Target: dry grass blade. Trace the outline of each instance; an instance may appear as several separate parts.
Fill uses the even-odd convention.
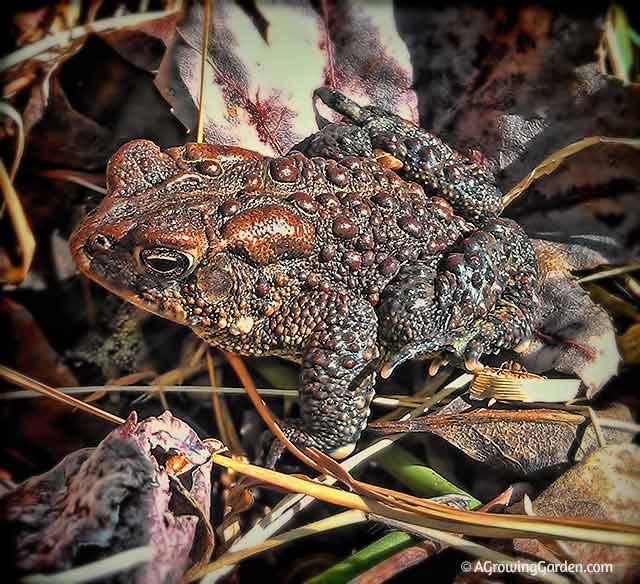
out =
[[[17,266],[8,265],[0,276],[0,280],[10,283],[18,283],[22,281],[26,275],[31,265],[36,245],[34,237],[26,217],[24,210],[3,162],[0,160],[0,187],[2,191],[6,207],[13,226],[17,241],[21,254],[21,264]]]
[[[297,493],[288,495],[281,500],[268,515],[263,518],[231,546],[229,551],[233,552],[245,549],[263,541],[281,529],[300,512],[316,501],[313,497]],[[368,460],[401,438],[402,434],[379,440],[341,462],[340,466],[347,471],[352,470]],[[225,566],[207,575],[203,580],[201,584],[212,584],[230,572],[232,566]],[[338,481],[332,475],[318,478],[325,485],[333,485]]]
[[[150,386],[131,384],[121,381],[114,380],[108,382],[103,386],[58,387],[58,390],[69,395],[81,395],[99,392],[103,394],[117,392],[149,392]],[[231,387],[221,386],[217,387],[186,385],[163,385],[162,389],[166,393],[177,392],[191,394],[246,395],[246,390],[241,387]],[[396,397],[380,397],[374,398],[373,402],[376,406],[387,407],[417,408],[422,402],[415,400],[398,396]],[[256,388],[261,397],[273,397],[294,399],[299,396],[298,390],[265,388]],[[21,399],[40,397],[40,394],[28,391],[0,393],[0,400]],[[155,377],[155,372],[145,372],[145,376]]]
[[[45,396],[102,418],[116,424],[121,424],[125,422],[124,419],[71,396],[65,394],[40,382],[4,366],[0,365],[0,378],[20,387],[38,392]]]
[[[0,59],[0,72],[4,71],[54,48],[69,43],[74,40],[82,38],[90,34],[115,29],[137,26],[141,24],[166,17],[178,12],[181,8],[177,7],[172,10],[122,15],[112,17],[78,26],[70,30],[63,31],[47,36],[41,40],[30,44]]]
[[[124,392],[137,392],[141,393],[148,392],[154,388],[148,385],[117,385],[115,381],[99,386],[59,387],[58,390],[68,395],[84,395],[99,392],[103,393]],[[246,389],[239,387],[218,387],[214,388],[206,386],[163,385],[162,389],[166,393],[178,392],[182,393],[201,394],[207,395],[212,393],[242,395],[246,395]],[[298,396],[298,390],[256,389],[261,396],[283,397],[294,398]],[[16,392],[10,392],[0,393],[0,400],[24,399],[37,397],[41,397],[40,393],[28,391],[18,391]],[[155,372],[151,374],[155,378]]]
[[[183,582],[191,582],[223,567],[232,565],[246,558],[295,540],[342,527],[366,521],[367,517],[365,513],[355,510],[349,510],[308,524],[302,527],[291,530],[276,537],[267,540],[262,543],[238,552],[227,553],[214,562],[203,566],[197,570],[189,573]]]
[[[592,136],[580,140],[566,146],[555,152],[544,160],[523,179],[506,194],[503,199],[504,207],[510,204],[536,180],[553,172],[559,167],[561,163],[569,157],[587,148],[597,144],[616,144],[630,146],[636,148],[640,148],[640,139],[621,138],[601,136]]]
[[[57,180],[61,180],[73,183],[84,187],[100,194],[106,195],[107,189],[96,182],[97,175],[68,169],[53,169],[51,170],[44,170],[37,172],[38,175]],[[101,180],[102,184],[105,181]]]
[[[537,563],[523,558],[513,558],[475,542],[465,539],[459,535],[430,528],[416,526],[382,517],[377,518],[373,515],[371,519],[376,519],[391,527],[399,528],[424,538],[428,538],[441,544],[461,550],[479,559],[488,560],[495,564],[508,565],[512,567],[510,572],[523,574],[528,577],[555,584],[570,584],[571,580],[553,573],[547,574],[535,569],[539,567]],[[528,565],[532,568],[527,570],[524,565]]]
[[[233,454],[240,455],[244,455],[244,451],[226,404],[222,395],[218,392],[212,392],[211,396],[212,400],[212,404],[215,420],[223,442]],[[212,388],[216,389],[215,373],[213,361],[209,350],[206,351],[206,359],[209,378]]]
[[[635,271],[640,269],[640,262],[633,262],[633,263],[615,268],[613,268],[600,272],[586,276],[578,280],[579,283],[583,283],[590,282],[607,278],[613,276],[621,275]]]
[[[388,504],[320,484],[310,480],[304,479],[233,460],[215,453],[212,458],[215,463],[289,492],[300,492],[330,503],[359,510],[415,525],[481,537],[509,538],[520,537],[541,537],[595,542],[636,547],[640,547],[640,526],[636,526],[598,521],[547,517],[531,518],[519,515],[500,515],[476,512],[462,511],[424,500],[419,500],[421,505],[410,511],[405,506]],[[376,488],[384,493],[390,490]]]
[[[104,579],[152,560],[153,550],[151,546],[142,546],[112,555],[113,556],[56,574],[32,574],[21,579],[22,584],[81,584],[95,581],[99,579]]]

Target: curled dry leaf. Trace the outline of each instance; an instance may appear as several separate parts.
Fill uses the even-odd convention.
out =
[[[146,136],[164,145],[175,145],[183,140],[183,130],[169,111],[169,106],[153,84],[166,49],[172,43],[177,16],[171,15],[157,20],[145,22],[133,28],[126,28],[90,35],[82,41],[78,41],[57,59],[43,66],[45,73],[29,89],[30,94],[23,113],[25,128],[29,138],[28,145],[29,159],[84,170],[101,169],[118,146],[131,139]],[[87,78],[87,70],[93,71]]]
[[[570,270],[593,268],[607,258],[605,252],[576,243],[566,245],[549,241],[533,240],[543,278],[541,315],[531,344],[523,354],[523,364],[528,370],[541,373],[552,369],[567,374],[577,374],[587,387],[586,396],[592,398],[617,371],[620,360],[613,323],[605,310],[593,302],[589,295],[571,275]]]
[[[412,88],[412,71],[407,50],[397,33],[392,5],[386,3],[328,2],[318,4],[307,2],[278,4],[262,3],[259,10],[269,25],[267,41],[249,16],[235,3],[213,2],[207,55],[205,115],[205,142],[235,144],[270,155],[281,154],[317,129],[311,96],[316,88],[325,85],[335,87],[363,103],[374,103],[417,121],[417,102]],[[195,2],[188,17],[178,28],[182,40],[175,46],[173,74],[162,91],[173,104],[176,115],[188,128],[194,128],[199,97],[199,79],[202,39],[202,6]]]
[[[599,445],[595,431],[588,416],[559,410],[539,409],[512,410],[508,409],[479,409],[467,412],[427,416],[399,421],[371,423],[368,428],[378,433],[389,434],[404,432],[417,432],[437,435],[472,458],[510,476],[521,478],[542,474],[557,473],[597,449]],[[632,441],[636,432],[632,429],[609,428],[605,426],[602,430],[607,443],[622,443]],[[629,410],[617,408],[606,413],[613,417],[631,421]]]
[[[138,423],[134,412],[125,423],[109,434],[97,447],[79,450],[68,456],[49,472],[29,479],[0,500],[0,518],[12,536],[18,573],[57,572],[134,547],[149,545],[153,548],[153,559],[130,575],[131,581],[141,583],[178,582],[191,563],[208,560],[213,547],[212,532],[209,523],[211,453],[219,449],[220,444],[203,443],[189,426],[167,413]],[[177,477],[163,463],[178,451],[186,461]],[[191,477],[188,482],[179,482],[186,476]]]
[[[640,525],[640,448],[632,443],[609,446],[592,453],[554,482],[533,501],[533,509],[536,515],[598,519]],[[594,574],[598,582],[637,582],[640,575],[640,556],[637,549],[603,544],[567,542],[567,546],[575,562],[612,565],[612,573]],[[546,551],[537,540],[515,539],[514,544],[518,551],[546,557]]]

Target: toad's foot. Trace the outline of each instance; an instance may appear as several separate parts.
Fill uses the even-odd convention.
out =
[[[539,288],[535,255],[529,240],[518,225],[508,219],[499,219],[482,230],[477,231],[461,241],[458,249],[447,254],[441,259],[428,260],[405,266],[385,290],[379,312],[381,323],[381,342],[389,356],[381,373],[386,378],[397,365],[411,358],[439,356],[449,361],[464,365],[469,370],[478,370],[480,357],[485,354],[494,354],[507,349],[520,348],[532,332],[537,316]]]

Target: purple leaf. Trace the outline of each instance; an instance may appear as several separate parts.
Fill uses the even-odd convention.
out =
[[[166,412],[162,416],[137,422],[137,415],[132,412],[126,423],[114,430],[95,448],[82,449],[68,456],[49,472],[27,480],[0,500],[0,518],[13,535],[17,570],[21,573],[60,571],[142,545],[150,545],[153,550],[152,561],[135,569],[130,580],[139,583],[178,582],[191,562],[189,555],[194,545],[205,551],[207,560],[212,548],[210,525],[205,533],[205,545],[194,540],[203,518],[209,515],[211,457],[214,445],[203,443],[189,426]],[[177,452],[185,459],[192,479],[189,490],[164,468],[164,459]]]

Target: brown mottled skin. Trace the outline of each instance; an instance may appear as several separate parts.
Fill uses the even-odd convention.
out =
[[[72,236],[70,247],[82,272],[135,305],[185,325],[214,346],[243,355],[278,355],[301,363],[301,419],[286,421],[285,430],[293,441],[342,456],[352,450],[367,420],[376,374],[389,375],[394,367],[408,358],[441,355],[474,369],[481,355],[519,346],[531,333],[539,298],[535,256],[529,241],[517,224],[497,217],[502,210],[501,195],[490,173],[416,126],[375,107],[362,108],[335,91],[323,88],[316,95],[346,118],[342,123],[328,125],[283,157],[271,158],[237,147],[191,143],[162,152],[154,143],[140,139],[124,145],[111,159],[107,173],[108,195]]]

